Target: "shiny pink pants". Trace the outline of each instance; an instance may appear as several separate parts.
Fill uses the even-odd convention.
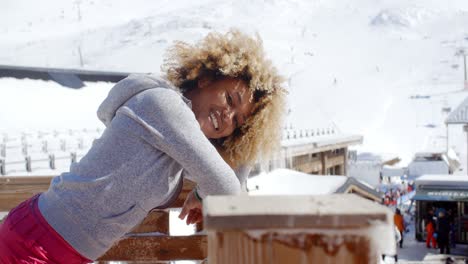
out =
[[[47,222],[41,214],[38,208],[38,201],[39,195],[37,195],[22,203],[15,208],[11,210],[4,223],[0,225],[0,263],[5,264],[15,263],[28,264],[56,263],[59,264],[64,263],[68,264],[89,263],[92,261],[82,256],[65,241]]]

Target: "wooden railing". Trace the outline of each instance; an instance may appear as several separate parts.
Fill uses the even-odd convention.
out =
[[[163,210],[152,210],[144,220],[122,239],[118,242],[107,252],[99,258],[99,262],[113,261],[163,261],[186,260],[204,260],[207,256],[207,240],[205,235],[170,236],[169,231],[169,209]],[[17,177],[0,177],[0,212],[9,211],[23,201],[38,193],[46,191],[48,188],[53,176],[19,176]],[[189,192],[194,188],[195,184],[184,179],[183,189],[178,198],[171,206],[171,208],[178,208],[182,206]]]
[[[352,194],[335,194],[333,195],[307,196],[212,196],[207,198],[204,205],[205,215],[205,226],[208,236],[208,263],[237,264],[271,264],[294,263],[345,263],[349,264],[380,263],[382,254],[394,254],[395,250],[393,219],[391,212],[386,208],[378,204]],[[385,246],[381,241],[386,241]]]
[[[201,260],[208,259],[208,263],[239,264],[320,263],[378,263],[381,254],[392,253],[392,248],[384,252],[381,246],[375,246],[380,241],[386,241],[394,249],[394,231],[392,214],[388,209],[378,204],[351,194],[316,196],[218,196],[208,197],[204,203],[204,226],[208,235],[170,236],[169,231],[169,212],[165,210],[152,210],[144,220],[100,258],[97,263],[105,263],[109,261],[125,261],[151,263],[180,260]],[[52,177],[0,177],[0,211],[6,211],[33,195],[46,190]],[[181,207],[187,195],[195,186],[193,182],[184,182],[183,191],[172,207]]]

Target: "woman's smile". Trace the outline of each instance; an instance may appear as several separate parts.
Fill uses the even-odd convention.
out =
[[[198,81],[198,87],[191,90],[186,93],[186,97],[192,101],[192,109],[203,133],[209,138],[214,139],[226,137],[232,134],[234,130],[240,127],[251,114],[253,110],[252,93],[249,89],[247,83],[241,79],[229,77],[224,77],[214,80],[202,80]]]

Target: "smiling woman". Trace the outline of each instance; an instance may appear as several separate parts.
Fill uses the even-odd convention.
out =
[[[281,86],[281,79],[269,61],[264,58],[260,38],[254,39],[235,30],[223,35],[212,32],[200,44],[193,46],[179,42],[174,46],[166,63],[166,79],[153,75],[132,75],[116,84],[97,110],[98,118],[107,126],[102,136],[94,142],[88,153],[67,172],[55,177],[47,191],[30,199],[13,209],[0,227],[0,263],[86,263],[96,259],[146,217],[152,208],[165,208],[178,195],[184,177],[197,183],[196,189],[188,195],[180,217],[187,218],[187,223],[197,222],[201,220],[202,199],[209,195],[234,195],[240,192],[244,178],[233,171],[254,162],[260,153],[264,156],[271,153],[275,142],[279,142],[281,115],[283,111],[285,91]]]
[[[201,129],[206,136],[211,139],[220,139],[230,136],[237,129],[244,125],[245,121],[252,113],[254,107],[253,94],[248,88],[247,83],[243,80],[230,77],[223,77],[215,79],[207,76],[202,76],[198,85],[198,89],[194,89],[188,90],[184,95],[191,100],[192,105],[192,109],[200,125]]]
[[[233,167],[254,163],[260,155],[264,158],[269,158],[279,145],[280,140],[282,119],[285,109],[286,91],[283,87],[283,78],[278,74],[277,70],[265,56],[261,39],[258,35],[254,38],[237,30],[232,30],[225,34],[211,33],[197,44],[193,45],[178,41],[169,51],[168,56],[162,68],[168,80],[181,89],[187,97],[195,99],[193,107],[196,116],[198,108],[202,112],[196,117],[203,129],[206,123],[217,123],[218,128],[211,134],[207,136],[213,139],[219,139],[213,141],[223,158]],[[199,103],[197,95],[204,93],[211,89],[214,89],[211,100]],[[239,109],[237,102],[247,103]],[[223,93],[225,97],[224,105],[228,105],[223,108]],[[228,128],[234,128],[230,134]]]

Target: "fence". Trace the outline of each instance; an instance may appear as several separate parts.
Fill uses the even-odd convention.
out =
[[[166,262],[180,260],[203,260],[207,258],[209,263],[259,263],[376,263],[379,256],[383,253],[389,254],[395,246],[393,232],[392,215],[385,207],[351,194],[343,195],[313,196],[223,196],[207,197],[205,204],[205,226],[209,236],[199,234],[184,236],[170,236],[169,231],[169,210],[152,210],[144,220],[100,258],[97,263],[105,263],[109,261],[123,261],[142,262],[151,261]],[[47,189],[52,177],[0,177],[0,211],[7,211],[31,196]],[[188,194],[195,186],[193,182],[184,181],[183,190],[171,208],[181,207]],[[386,241],[390,247],[382,247],[382,241]]]

